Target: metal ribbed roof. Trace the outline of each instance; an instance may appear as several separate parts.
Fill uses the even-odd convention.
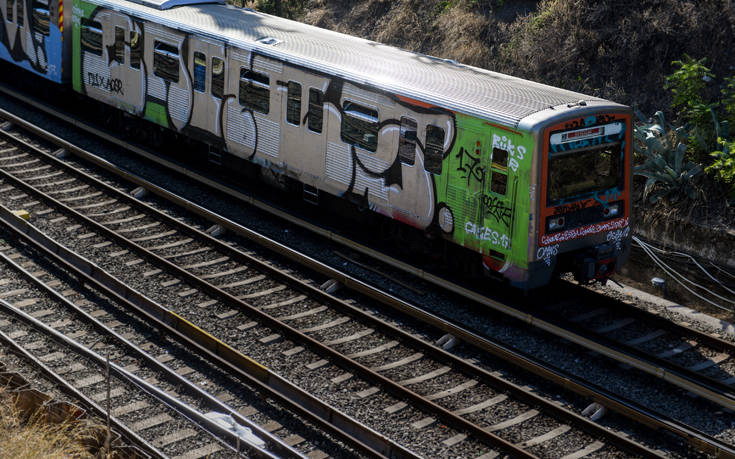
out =
[[[89,0],[94,4],[118,10],[188,32],[201,34],[228,42],[234,46],[248,50],[255,49],[263,53],[288,62],[312,68],[359,83],[366,83],[378,88],[514,127],[525,117],[549,107],[584,100],[603,100],[589,96],[470,66],[407,51],[401,49],[265,14],[218,4],[204,4],[179,7],[161,11],[124,0]],[[276,44],[270,45],[259,43],[264,38],[276,38]]]

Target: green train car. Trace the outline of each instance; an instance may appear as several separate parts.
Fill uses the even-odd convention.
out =
[[[417,53],[222,4],[175,0],[129,2],[124,0],[73,0],[73,88],[80,93],[207,144],[213,159],[224,164],[234,157],[257,164],[272,175],[297,182],[311,198],[326,193],[442,238],[460,253],[472,253],[487,272],[503,276],[514,286],[531,289],[548,283],[554,273],[573,272],[580,281],[605,280],[627,259],[630,247],[631,117],[628,106]]]

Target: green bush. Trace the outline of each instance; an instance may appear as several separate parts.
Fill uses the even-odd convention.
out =
[[[731,202],[735,202],[735,139],[728,141],[722,138],[718,138],[718,142],[719,150],[711,153],[714,160],[713,164],[707,167],[706,171],[715,175],[715,177],[725,183],[729,188],[729,197]]]

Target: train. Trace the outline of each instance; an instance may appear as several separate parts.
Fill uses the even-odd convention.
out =
[[[303,24],[217,1],[183,0],[73,0],[65,13],[63,0],[0,0],[0,58],[85,97],[205,145],[207,158],[227,170],[234,162],[246,162],[301,191],[305,201],[315,204],[327,197],[411,229],[414,245],[436,251],[438,239],[449,256],[524,290],[544,286],[558,273],[572,273],[581,282],[604,282],[628,260],[631,241],[631,109],[621,104]]]

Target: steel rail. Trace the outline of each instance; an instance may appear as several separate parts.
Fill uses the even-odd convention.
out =
[[[504,357],[519,366],[540,375],[577,393],[591,398],[608,407],[638,421],[672,431],[685,438],[691,438],[693,442],[707,444],[707,436],[656,413],[639,414],[633,402],[621,401],[611,394],[604,395],[604,389],[597,388],[560,371],[549,371],[544,363],[521,357],[519,351],[509,350],[501,345],[464,332],[461,328],[426,313],[388,294],[377,292],[374,288],[306,256],[294,252],[280,243],[275,242],[154,185],[130,173],[122,173],[124,178],[210,221],[251,239],[316,271],[336,279],[352,289],[375,298],[379,301],[453,335],[482,350]],[[478,377],[490,384],[512,393],[528,403],[544,407],[548,404],[544,399],[512,385],[477,367],[462,362],[457,365],[467,373]],[[548,410],[555,416],[577,425],[588,423],[593,427],[581,427],[590,434],[610,436],[609,431],[551,403]],[[69,151],[119,175],[119,169],[107,162],[73,145],[69,143],[65,146]],[[451,355],[433,346],[426,346],[425,342],[409,336],[410,345],[423,349],[427,354],[444,359]],[[626,437],[611,438],[611,443],[630,451],[642,448],[637,443],[632,446]],[[376,327],[391,332],[390,327],[370,316],[359,319],[369,321]],[[722,445],[702,448],[706,450],[723,449]],[[220,241],[210,238],[209,244],[224,245]],[[650,450],[643,448],[636,454],[651,454]],[[349,309],[346,313],[355,315],[354,308],[346,304]],[[310,294],[324,293],[306,284],[305,288],[319,291]],[[172,218],[172,224],[181,225],[178,221]],[[263,269],[274,270],[268,265],[263,265]],[[221,249],[233,250],[229,245]],[[327,296],[332,304],[335,298]],[[248,262],[260,263],[257,259]],[[345,305],[338,304],[343,310]],[[57,138],[50,136],[48,140]]]
[[[156,399],[181,415],[192,421],[199,417],[206,419],[198,413],[194,409],[179,401],[133,374],[113,362],[107,362],[106,358],[89,349],[83,345],[62,334],[35,318],[25,313],[4,300],[0,299],[0,309],[5,314],[9,315],[48,336],[58,343],[68,347],[78,354],[90,360],[103,369],[108,364],[110,371],[120,378],[137,387],[150,396]],[[210,421],[214,431],[226,431]],[[110,415],[111,424],[114,419],[115,425],[122,425],[114,416]],[[208,432],[216,439],[227,446],[219,437],[211,432]],[[157,455],[165,457],[160,451],[153,449]]]
[[[63,392],[87,409],[92,411],[101,418],[105,418],[108,412],[98,404],[84,394],[42,362],[5,333],[0,331],[0,341],[10,348],[19,356],[29,362],[39,371],[55,383],[59,388]],[[163,453],[130,429],[116,418],[111,415],[110,423],[114,430],[121,434],[130,444],[134,445],[153,457],[164,458],[166,457]],[[7,304],[3,300],[2,305]]]
[[[329,358],[332,362],[350,369],[354,374],[378,384],[394,396],[401,400],[409,400],[415,407],[432,413],[445,424],[458,430],[468,432],[480,440],[490,445],[496,446],[518,457],[536,457],[526,451],[491,432],[467,420],[462,417],[388,378],[370,369],[324,344],[215,286],[113,231],[99,223],[70,208],[3,170],[0,170],[0,177],[17,187],[73,217],[111,240],[136,252],[167,272],[184,280],[189,284],[242,311],[270,327],[279,330],[291,339],[309,346],[315,353]],[[0,135],[33,151],[46,157],[49,161],[60,163],[67,167],[64,163],[31,145],[0,130]],[[113,193],[125,196],[127,195],[100,182],[100,186]],[[282,272],[283,276],[292,277]],[[81,174],[75,170],[74,175]]]
[[[154,325],[204,357],[213,361],[230,373],[259,388],[284,404],[290,409],[351,444],[358,450],[371,457],[414,458],[418,456],[330,406],[285,380],[265,367],[224,343],[180,316],[132,289],[92,263],[53,240],[0,205],[0,219],[20,238],[75,275],[83,282],[93,286],[144,318],[149,323]]]
[[[240,424],[249,428],[268,444],[269,450],[267,451],[240,441],[236,435],[229,431],[225,431],[224,437],[228,438],[231,447],[237,448],[238,443],[246,449],[248,453],[257,457],[274,457],[269,451],[276,453],[279,457],[302,458],[305,457],[286,444],[280,439],[240,414],[208,393],[155,358],[110,328],[75,304],[2,253],[0,253],[0,259],[37,288],[43,291],[74,314],[82,317],[102,334],[106,334],[126,348],[141,361],[163,374],[168,381],[185,389],[194,396],[204,401],[209,409],[214,410],[228,414]],[[217,425],[202,416],[195,416],[196,423],[203,422],[207,429]],[[7,215],[8,211],[0,206],[0,215]],[[5,222],[0,216],[0,223],[4,226]],[[134,305],[128,304],[126,308],[130,309]]]

